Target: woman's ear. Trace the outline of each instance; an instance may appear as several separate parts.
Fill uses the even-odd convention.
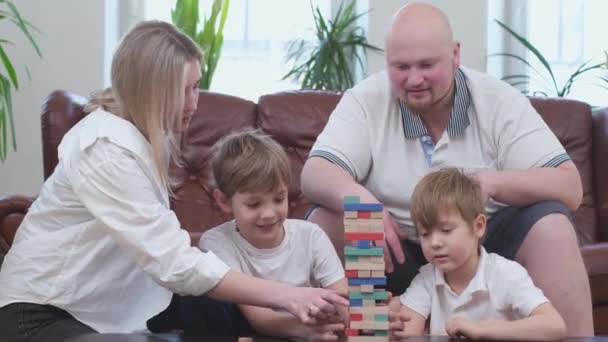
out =
[[[230,201],[225,194],[218,189],[214,189],[213,192],[213,196],[216,202],[222,211],[223,211],[228,214],[232,214],[232,206]]]

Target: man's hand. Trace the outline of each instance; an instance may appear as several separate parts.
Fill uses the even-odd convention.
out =
[[[390,213],[385,209],[383,209],[383,220],[385,237],[385,241],[375,241],[376,246],[384,248],[384,254],[385,268],[387,273],[392,273],[394,269],[391,256],[391,250],[395,257],[397,262],[401,264],[405,262],[405,256],[402,248],[401,241],[405,239],[406,235],[399,227]]]
[[[480,171],[470,176],[477,180],[480,184],[482,198],[485,204],[492,198],[495,197],[496,191],[496,185],[495,187],[496,182],[495,178],[496,172],[494,171]]]
[[[448,319],[445,329],[448,335],[453,338],[458,338],[465,337],[471,339],[476,339],[479,337],[477,332],[475,323],[461,316],[453,316]]]

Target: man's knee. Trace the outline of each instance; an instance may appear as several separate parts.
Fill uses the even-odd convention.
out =
[[[532,255],[538,255],[538,251],[545,250],[549,248],[560,250],[565,257],[569,257],[574,253],[579,253],[577,236],[573,225],[568,216],[561,213],[551,213],[539,219],[531,228],[519,249],[516,256],[516,260],[524,265]]]

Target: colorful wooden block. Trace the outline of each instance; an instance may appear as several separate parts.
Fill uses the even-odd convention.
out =
[[[384,233],[345,233],[344,236],[345,240],[351,241],[354,240],[384,240]]]
[[[374,321],[378,321],[383,322],[388,321],[388,315],[386,314],[378,314],[374,315]]]
[[[375,270],[371,271],[371,277],[374,278],[378,278],[385,277],[385,273],[384,270],[378,271],[380,270]]]
[[[366,218],[368,219],[372,217],[371,214],[373,213],[369,211],[358,211],[355,213],[357,213],[356,217],[360,219],[361,218]]]
[[[350,321],[363,321],[363,314],[355,313],[354,314],[350,314],[349,317]]]
[[[388,341],[387,336],[348,336],[347,338],[347,342],[386,342]]]
[[[373,293],[374,291],[374,285],[359,285],[359,288],[362,293]]]
[[[373,285],[382,286],[386,285],[386,279],[385,277],[379,278],[370,278],[356,277],[352,277],[348,279],[348,284],[351,285]]]
[[[347,255],[369,256],[383,256],[384,252],[383,248],[379,247],[364,248],[360,248],[349,246],[345,246],[344,250],[344,254]]]
[[[388,300],[389,296],[389,292],[385,291],[378,291],[370,293],[356,292],[355,293],[354,291],[349,293],[349,299],[353,299],[372,300]]]
[[[368,322],[362,321],[360,322],[350,322],[350,327],[351,329],[378,330],[388,330],[388,328],[389,322]]]
[[[358,218],[358,212],[356,211],[345,211],[344,214],[344,218],[351,218],[355,219]],[[371,218],[371,213],[370,216]]]
[[[377,270],[375,271],[382,270],[382,272],[385,268],[385,264],[383,263],[358,262],[357,262],[346,262],[345,265],[345,270],[368,270],[372,271]]]
[[[354,313],[359,313],[365,315],[369,315],[384,314],[388,315],[389,309],[388,311],[388,306],[384,306],[366,307],[358,306],[360,307],[349,307],[349,313],[353,314]]]
[[[359,211],[378,212],[382,212],[383,208],[383,205],[379,203],[344,203],[343,206],[343,210],[346,211]]]
[[[359,334],[359,329],[346,328],[345,331],[345,335],[348,336],[358,336]]]
[[[359,256],[355,255],[346,255],[344,256],[345,262],[358,262],[359,260]]]
[[[351,299],[349,300],[350,304],[350,307],[362,307],[363,305],[363,300],[361,299]]]
[[[372,299],[363,299],[362,302],[362,306],[365,307],[376,307],[376,300]]]
[[[383,218],[383,213],[381,212],[371,212],[370,214],[370,218]]]
[[[375,330],[374,332],[374,336],[381,336],[385,337],[388,336],[388,330]]]
[[[343,197],[343,203],[360,203],[360,197],[358,196],[352,195],[348,195]]]

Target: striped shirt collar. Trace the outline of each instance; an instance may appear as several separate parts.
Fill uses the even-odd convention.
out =
[[[457,69],[455,76],[455,93],[453,110],[448,125],[447,130],[450,137],[461,135],[470,123],[469,118],[467,113],[467,109],[471,101],[464,74],[460,69]],[[418,138],[428,134],[427,130],[418,114],[412,111],[400,100],[398,100],[403,120],[405,137],[409,139]]]

